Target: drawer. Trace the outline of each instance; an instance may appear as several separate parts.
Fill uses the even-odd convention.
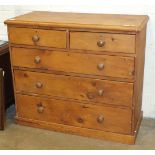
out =
[[[134,75],[134,59],[135,58],[131,57],[113,56],[88,54],[71,52],[53,51],[42,50],[34,49],[16,48],[12,48],[12,60],[13,66],[44,69],[49,70],[68,72],[73,73],[86,74],[90,75],[103,76],[120,78],[124,78],[133,79]]]
[[[9,27],[9,39],[11,43],[18,44],[28,45],[41,46],[53,47],[62,48],[66,48],[66,31],[49,30],[37,29],[25,28],[21,28]]]
[[[130,109],[112,107],[104,106],[99,106],[87,104],[82,104],[82,103],[66,101],[62,100],[48,99],[44,98],[17,94],[16,98],[17,106],[17,116],[21,118],[24,118],[34,120],[42,121],[48,123],[56,123],[74,126],[93,129],[102,130],[121,133],[130,134],[131,130],[131,114],[132,114]]]
[[[62,98],[67,98],[74,99],[96,103],[97,102],[116,105],[130,106],[131,108],[132,104],[133,89],[133,85],[132,83],[120,82],[104,80],[85,78],[69,76],[41,73],[26,71],[14,70],[15,80],[15,87],[17,92],[25,92],[38,94],[42,94],[54,96]]]
[[[81,32],[80,32],[70,32],[70,48],[72,49],[76,49],[98,51],[105,51],[114,52],[131,53],[135,53],[135,35],[120,34],[102,33]]]

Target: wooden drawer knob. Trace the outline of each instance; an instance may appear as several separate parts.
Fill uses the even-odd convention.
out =
[[[34,61],[37,65],[38,64],[41,62],[41,58],[38,56],[37,55],[34,59]]]
[[[104,118],[103,115],[100,115],[97,119],[98,124],[99,123],[103,123],[104,122]]]
[[[37,109],[38,113],[43,113],[44,111],[44,105],[43,107],[42,103],[38,103],[37,105]]]
[[[37,82],[36,85],[37,88],[42,88],[43,86],[44,85],[40,82]]]
[[[102,89],[98,91],[98,95],[101,96],[103,96],[104,92],[104,90]]]
[[[87,95],[88,99],[94,99],[95,97],[95,95],[96,97],[98,93],[98,96],[101,96],[99,97],[103,96],[104,92],[104,90],[102,88],[100,91],[99,89],[97,93],[88,92]]]
[[[98,70],[103,70],[105,66],[104,63],[99,63],[97,66]]]
[[[103,47],[105,44],[105,42],[101,40],[97,41],[98,48],[99,47]]]
[[[34,35],[32,38],[33,42],[38,42],[40,39],[38,35]]]

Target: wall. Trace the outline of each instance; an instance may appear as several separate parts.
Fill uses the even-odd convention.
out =
[[[117,0],[101,0],[89,0],[81,1],[83,0],[74,1],[68,0],[64,1],[64,0],[59,1],[59,0],[55,1],[51,0],[52,4],[50,5],[39,5],[35,6],[29,5],[7,6],[1,5],[0,8],[0,39],[7,39],[7,35],[6,28],[3,23],[4,20],[30,11],[37,10],[59,11],[64,12],[64,11],[75,12],[81,12],[98,13],[129,14],[145,14],[149,15],[150,19],[148,24],[147,39],[146,51],[145,70],[144,82],[143,101],[143,106],[144,116],[146,117],[150,117],[155,118],[155,64],[155,11],[155,1],[151,0],[136,0],[132,1],[124,0],[125,1]]]

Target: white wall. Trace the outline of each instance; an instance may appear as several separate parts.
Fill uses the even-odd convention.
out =
[[[37,10],[59,11],[64,12],[64,11],[75,12],[81,12],[102,13],[109,13],[116,14],[114,13],[125,14],[144,14],[149,15],[150,19],[148,24],[147,39],[146,53],[145,70],[144,82],[143,101],[143,106],[144,116],[147,117],[151,117],[155,118],[155,1],[153,0],[123,0],[125,1],[117,0],[101,0],[84,0],[73,1],[69,0],[59,0],[55,1],[51,0],[52,4],[50,5],[39,5],[35,6],[29,5],[7,6],[0,6],[0,39],[7,39],[7,35],[6,28],[3,23],[4,20],[30,11]]]

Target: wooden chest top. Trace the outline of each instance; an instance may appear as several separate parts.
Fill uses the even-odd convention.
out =
[[[140,31],[147,22],[148,20],[148,16],[144,15],[133,15],[105,14],[95,14],[81,13],[77,13],[51,12],[47,12],[35,11],[30,13],[13,18],[6,21],[5,20],[5,24],[12,25],[17,25],[15,24],[26,26],[31,25],[38,26],[59,27],[78,28],[85,28],[90,29],[88,28],[109,30],[116,31],[120,31],[118,30],[124,31],[135,32]]]

